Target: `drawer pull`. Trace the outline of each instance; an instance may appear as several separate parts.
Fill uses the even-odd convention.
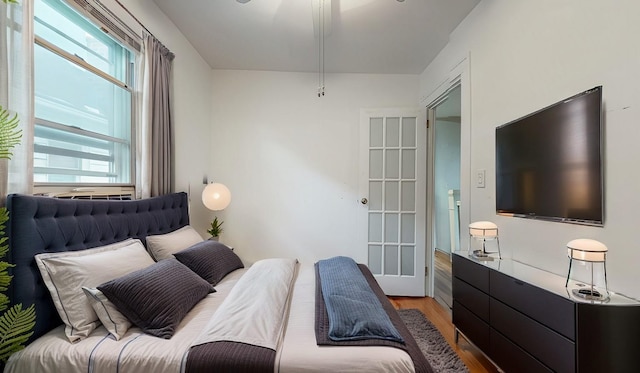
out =
[[[519,280],[514,280],[514,282],[518,285],[524,285],[524,282],[523,282]]]

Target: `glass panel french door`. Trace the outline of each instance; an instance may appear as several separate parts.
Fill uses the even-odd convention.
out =
[[[426,157],[426,126],[423,112],[419,110],[390,110],[383,110],[362,112],[362,156],[363,170],[369,171],[361,177],[364,185],[362,203],[366,210],[367,232],[366,241],[367,264],[387,295],[425,296],[425,275]]]

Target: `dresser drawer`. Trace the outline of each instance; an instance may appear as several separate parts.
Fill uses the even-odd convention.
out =
[[[454,254],[452,257],[452,272],[453,276],[463,280],[486,293],[489,293],[489,268],[473,261],[460,255]]]
[[[454,277],[452,280],[452,284],[453,298],[486,322],[489,322],[489,295],[466,283],[458,278]]]
[[[489,355],[494,362],[505,372],[529,373],[554,372],[525,351],[506,338],[494,329],[490,330],[490,350]]]
[[[491,327],[495,329],[521,348],[527,351],[534,357],[556,372],[575,372],[575,344],[564,336],[533,320],[523,314],[492,298],[490,302],[490,321]]]
[[[491,271],[490,278],[490,295],[517,310],[527,315],[554,330],[560,333],[571,340],[575,342],[575,306],[574,302],[560,296],[513,278],[497,271]]]
[[[463,306],[454,299],[453,306],[453,323],[457,329],[461,331],[472,343],[485,352],[489,351],[489,342],[490,330],[489,325]]]
[[[640,308],[636,306],[604,306],[595,302],[594,304],[584,303],[577,304],[577,350],[578,372],[583,373],[618,372],[640,372],[638,360],[640,329]]]

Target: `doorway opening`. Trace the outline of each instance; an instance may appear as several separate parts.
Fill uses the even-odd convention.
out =
[[[451,256],[453,252],[460,250],[460,208],[461,164],[461,87],[458,85],[453,87],[442,96],[429,110],[429,120],[432,124],[433,142],[432,154],[433,160],[433,182],[431,190],[432,213],[432,242],[434,266],[434,298],[448,310],[452,309],[452,289]]]

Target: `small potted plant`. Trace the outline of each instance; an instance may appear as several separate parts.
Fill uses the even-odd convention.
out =
[[[213,237],[209,238],[212,240],[218,241],[220,235],[223,231],[222,227],[223,223],[224,222],[215,217],[213,221],[211,223],[210,227],[211,228],[206,231]]]

